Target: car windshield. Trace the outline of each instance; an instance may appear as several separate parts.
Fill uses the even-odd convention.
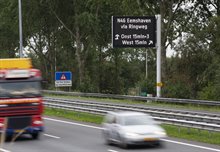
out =
[[[29,97],[33,97],[40,96],[41,94],[41,86],[40,81],[23,81],[21,82],[8,82],[0,83],[0,98],[10,98]]]
[[[136,116],[124,116],[122,119],[122,125],[126,126],[137,125],[151,125],[155,124],[155,121],[150,117],[146,115],[138,115]]]

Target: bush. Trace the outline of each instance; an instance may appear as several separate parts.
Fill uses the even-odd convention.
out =
[[[198,98],[204,100],[220,100],[220,96],[218,90],[219,92],[219,88],[215,85],[211,84],[207,84],[209,85],[205,87],[198,93]]]
[[[142,80],[138,82],[136,86],[139,88],[140,88],[140,94],[143,93],[150,94],[154,94],[155,96],[156,90],[156,82],[155,81],[151,81],[147,79],[143,78],[145,79],[142,79]]]
[[[175,82],[169,82],[166,84],[165,85],[163,89],[162,90],[163,92],[162,93],[164,97],[173,98],[186,98],[186,99],[191,97],[191,91],[192,93],[191,87],[186,84],[185,82],[181,81],[177,81]]]

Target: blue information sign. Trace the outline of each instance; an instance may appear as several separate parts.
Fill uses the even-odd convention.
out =
[[[72,86],[72,73],[69,71],[65,71],[63,72],[55,72],[55,87],[61,87]]]

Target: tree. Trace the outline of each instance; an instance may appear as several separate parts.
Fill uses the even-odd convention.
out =
[[[15,57],[15,55],[18,50],[19,41],[18,28],[18,5],[16,0],[16,2],[11,0],[2,0],[0,3],[0,9],[1,7],[0,14],[0,21],[1,19],[0,26],[0,57],[2,58],[7,57]]]

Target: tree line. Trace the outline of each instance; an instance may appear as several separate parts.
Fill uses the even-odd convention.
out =
[[[201,1],[199,0],[155,0],[151,1],[139,0],[56,0],[22,0],[23,36],[24,48],[25,56],[32,58],[35,67],[41,69],[44,81],[43,85],[44,89],[54,89],[54,79],[55,71],[71,71],[73,74],[73,85],[71,89],[75,91],[138,95],[142,92],[155,95],[156,85],[156,50],[143,48],[111,48],[111,16],[149,16],[161,14],[162,20],[162,83],[163,81],[162,93],[162,97],[188,98],[197,99],[220,100],[220,93],[219,95],[220,84],[220,1],[216,0]],[[18,2],[15,0],[0,0],[0,58],[5,58],[18,57],[19,45],[18,10]],[[166,56],[168,50],[174,50],[173,56]],[[145,67],[146,59],[148,64],[148,76],[146,77]],[[145,55],[147,50],[148,56]]]

